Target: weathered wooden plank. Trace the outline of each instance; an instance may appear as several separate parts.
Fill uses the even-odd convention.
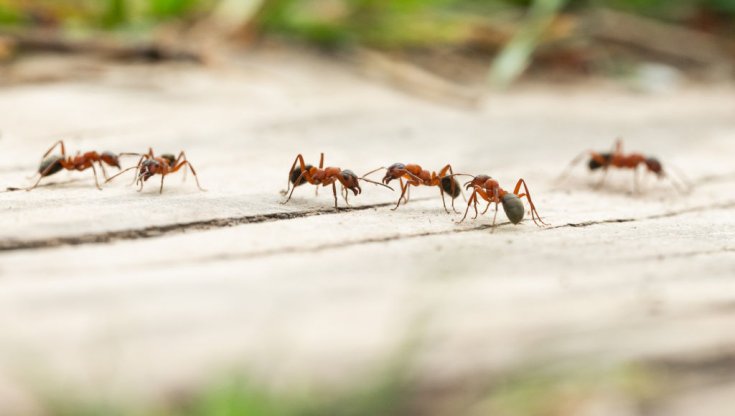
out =
[[[96,390],[103,379],[109,394],[153,395],[203,378],[231,365],[243,366],[259,380],[287,386],[305,380],[340,386],[349,374],[369,372],[417,331],[422,338],[415,371],[431,385],[455,385],[461,380],[490,378],[537,364],[573,361],[607,363],[702,357],[733,347],[733,216],[735,179],[732,167],[735,104],[731,85],[715,89],[692,88],[667,96],[643,96],[605,89],[575,91],[539,86],[489,98],[482,109],[467,111],[419,101],[365,81],[338,65],[293,55],[261,54],[250,57],[228,72],[181,67],[111,67],[101,79],[45,85],[18,86],[1,91],[0,187],[26,185],[42,152],[57,138],[66,138],[69,149],[186,151],[208,192],[198,192],[193,183],[170,178],[163,196],[152,183],[140,194],[123,182],[95,191],[90,173],[59,174],[60,185],[0,194],[0,312],[0,395],[9,410],[20,400],[12,393],[33,387],[37,377]],[[322,150],[328,162],[362,172],[397,161],[416,162],[435,169],[450,161],[459,172],[492,174],[509,187],[521,176],[528,180],[540,212],[554,227],[540,230],[527,220],[520,226],[503,225],[490,233],[489,216],[457,226],[459,216],[444,214],[436,189],[417,190],[410,204],[394,212],[388,208],[398,195],[364,184],[364,194],[351,200],[357,210],[333,211],[330,191],[299,188],[291,204],[280,205],[288,169],[298,151],[314,162]],[[632,179],[628,173],[610,175],[610,186],[598,192],[582,166],[565,185],[553,179],[579,150],[607,147],[616,135],[628,137],[630,149],[648,149],[685,170],[702,184],[690,195],[677,195],[664,183],[648,182],[646,195],[631,195]]]

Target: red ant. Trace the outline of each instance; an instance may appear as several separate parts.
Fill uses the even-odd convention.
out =
[[[386,168],[386,173],[382,180],[383,184],[387,184],[396,179],[400,180],[401,190],[401,194],[396,205],[392,210],[396,210],[399,206],[402,200],[407,204],[411,186],[417,187],[422,185],[427,186],[438,186],[445,211],[449,213],[446,204],[444,195],[447,194],[452,198],[451,204],[455,213],[458,213],[454,206],[454,201],[461,193],[461,187],[458,181],[453,177],[464,174],[454,174],[451,165],[447,164],[438,172],[424,170],[420,165],[412,164],[395,163],[387,168],[383,167],[374,170],[366,174],[365,176]]]
[[[322,185],[324,187],[331,185],[333,189],[335,209],[339,208],[336,187],[338,181],[342,186],[342,195],[349,207],[348,190],[353,192],[356,197],[362,191],[358,181],[361,180],[393,190],[391,187],[362,177],[358,178],[356,174],[350,170],[345,170],[335,167],[330,167],[324,168],[324,153],[321,153],[319,166],[318,168],[304,162],[303,156],[299,153],[296,157],[289,172],[287,192],[289,197],[282,203],[285,204],[289,202],[296,188],[308,182],[309,183],[316,186]]]
[[[530,206],[532,219],[537,226],[548,225],[542,220],[536,209],[531,197],[530,192],[524,179],[519,179],[513,192],[508,192],[500,187],[498,181],[487,175],[478,175],[465,184],[466,190],[473,189],[472,195],[469,197],[467,208],[463,217],[459,222],[463,222],[466,218],[470,207],[474,205],[475,215],[472,219],[477,218],[478,214],[477,206],[478,196],[489,203],[482,213],[483,216],[488,210],[491,204],[495,202],[495,214],[493,220],[492,227],[495,227],[498,210],[498,205],[502,203],[505,212],[509,220],[514,224],[520,223],[523,218],[525,213],[524,206],[520,198],[527,197]],[[522,185],[525,193],[518,194]]]
[[[671,175],[664,171],[662,163],[656,157],[647,157],[639,153],[623,154],[623,140],[617,139],[613,151],[600,153],[593,151],[587,151],[582,153],[572,160],[568,168],[559,178],[560,181],[566,178],[572,169],[584,156],[589,155],[588,167],[592,171],[603,169],[603,177],[596,186],[598,188],[603,185],[610,167],[622,169],[634,169],[634,182],[636,193],[639,189],[638,166],[643,165],[646,171],[650,172],[656,175],[659,179],[668,178],[673,186],[680,192],[684,193],[689,186],[684,179],[680,179],[682,184],[677,183]],[[680,184],[684,187],[680,188]]]
[[[134,183],[140,185],[138,192],[142,191],[145,181],[157,174],[161,175],[161,180],[159,193],[162,193],[164,180],[166,175],[176,172],[182,168],[187,167],[191,170],[199,190],[205,191],[199,183],[197,174],[193,166],[187,159],[185,152],[182,150],[176,158],[173,154],[163,154],[160,156],[155,156],[152,148],[149,148],[149,152],[142,155],[137,164],[120,172],[107,180],[107,183],[116,177],[132,169],[135,169]]]
[[[72,171],[83,171],[91,168],[93,172],[95,180],[95,184],[98,189],[102,189],[98,181],[97,172],[94,164],[97,163],[102,171],[103,175],[107,180],[107,175],[104,164],[120,169],[119,156],[124,154],[118,155],[108,151],[101,153],[94,151],[86,152],[82,154],[78,153],[74,156],[67,156],[63,140],[59,140],[44,154],[37,173],[40,176],[33,186],[25,189],[29,191],[37,187],[43,178],[54,174],[64,169]],[[48,156],[57,146],[61,146],[61,155]]]

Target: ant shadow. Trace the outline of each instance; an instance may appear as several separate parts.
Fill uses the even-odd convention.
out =
[[[686,195],[677,188],[666,181],[663,181],[649,175],[641,175],[637,185],[633,176],[626,178],[625,172],[611,172],[603,179],[603,175],[592,174],[585,177],[581,175],[571,176],[561,181],[557,181],[553,184],[552,191],[557,191],[569,194],[582,191],[605,195],[616,196],[638,197],[642,198],[647,197],[664,197],[674,195],[679,196]]]
[[[86,185],[76,186],[72,185],[78,185],[83,183],[86,181],[83,179],[70,179],[61,181],[44,183],[37,186],[37,188],[58,188],[62,189],[75,188],[79,188],[86,187]],[[16,192],[21,191],[26,191],[27,187],[6,186],[4,190],[0,190],[0,193]]]

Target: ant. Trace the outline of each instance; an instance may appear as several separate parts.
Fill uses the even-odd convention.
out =
[[[600,153],[593,151],[587,151],[582,153],[571,161],[566,171],[559,177],[559,181],[564,180],[569,174],[572,168],[584,157],[589,155],[588,167],[592,171],[603,169],[603,177],[595,188],[599,188],[603,185],[610,167],[622,169],[634,169],[634,185],[637,193],[639,189],[638,166],[643,165],[646,171],[655,174],[659,179],[668,178],[676,190],[683,193],[690,187],[684,179],[679,179],[681,184],[677,183],[673,176],[667,174],[663,167],[662,163],[655,157],[647,157],[639,153],[623,154],[623,143],[621,139],[617,139],[612,152],[606,152]]]
[[[70,170],[83,171],[91,168],[93,172],[95,180],[95,184],[98,189],[102,189],[99,183],[95,163],[97,163],[106,179],[108,178],[107,173],[104,167],[105,164],[120,169],[119,156],[129,154],[125,153],[119,155],[108,151],[101,153],[94,151],[86,152],[82,154],[78,153],[74,156],[67,156],[64,141],[59,139],[43,156],[37,172],[39,176],[38,179],[33,186],[25,189],[29,191],[39,186],[41,180],[45,177],[55,174],[63,169]],[[48,157],[49,155],[59,145],[61,149],[61,154]]]
[[[524,179],[519,179],[513,192],[508,192],[501,188],[498,181],[487,175],[478,175],[464,185],[467,190],[474,189],[468,201],[467,208],[463,217],[459,222],[460,223],[466,219],[470,207],[474,205],[475,215],[472,219],[477,218],[478,214],[477,206],[478,200],[478,195],[489,203],[481,215],[484,215],[488,210],[491,204],[495,202],[495,213],[492,224],[493,230],[495,226],[498,210],[498,205],[502,203],[505,212],[509,220],[514,224],[519,224],[524,217],[525,211],[521,198],[527,197],[531,210],[531,217],[535,224],[540,227],[548,225],[541,218],[531,198],[530,192]],[[525,192],[519,194],[522,185]]]
[[[298,154],[295,159],[289,172],[287,192],[288,196],[284,204],[289,202],[296,188],[308,182],[313,185],[317,186],[317,193],[319,184],[325,187],[331,185],[333,189],[335,209],[338,209],[338,201],[336,187],[338,181],[342,186],[341,194],[349,207],[348,196],[348,190],[352,192],[356,196],[362,192],[359,182],[361,180],[393,190],[391,187],[362,177],[358,178],[356,174],[350,170],[345,170],[335,167],[330,167],[324,168],[324,153],[321,153],[319,167],[315,167],[305,163],[302,155]]]
[[[149,148],[148,154],[143,154],[135,166],[123,170],[106,181],[107,182],[124,173],[135,168],[135,174],[133,183],[140,185],[138,191],[142,191],[145,181],[157,174],[161,174],[161,180],[159,193],[162,193],[164,180],[165,176],[186,167],[191,170],[199,190],[205,191],[199,183],[197,174],[193,166],[187,159],[185,152],[182,150],[176,158],[173,154],[163,154],[160,156],[155,156],[153,149]],[[186,174],[186,169],[183,173]]]
[[[383,167],[374,170],[366,174],[365,176],[386,168],[386,173],[381,182],[386,185],[397,178],[400,182],[401,188],[401,194],[396,205],[392,210],[396,210],[400,206],[401,202],[407,203],[410,193],[410,186],[418,187],[422,185],[427,186],[438,186],[445,211],[450,213],[447,208],[444,195],[447,194],[452,198],[451,203],[453,211],[458,214],[454,206],[454,201],[461,193],[461,187],[458,181],[453,177],[458,175],[471,176],[462,174],[454,174],[452,167],[449,163],[438,172],[424,170],[420,165],[412,164],[395,163],[387,168]]]

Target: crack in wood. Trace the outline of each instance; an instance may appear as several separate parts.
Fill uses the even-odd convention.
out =
[[[152,238],[192,231],[199,231],[243,225],[349,212],[392,206],[393,202],[335,209],[321,209],[309,211],[282,212],[239,217],[221,218],[140,228],[44,239],[28,240],[10,240],[0,241],[0,252],[40,249],[67,246],[110,243],[116,241]],[[313,247],[287,247],[259,252],[240,254],[233,256],[225,255],[214,257],[219,260],[234,258],[246,258],[263,257],[278,254],[300,252],[315,252],[342,247],[432,236],[479,231],[491,229],[491,225],[486,224],[470,228],[433,231],[362,239],[358,240],[326,244]],[[564,228],[579,228],[605,224],[624,223],[667,218],[697,212],[735,207],[735,200],[724,203],[690,208],[638,218],[612,219],[573,223],[543,228],[546,231]],[[510,225],[509,221],[495,225],[498,227]]]
[[[410,234],[401,234],[330,243],[310,247],[292,246],[246,253],[224,254],[191,259],[195,262],[206,261],[225,261],[253,259],[285,254],[308,253],[316,253],[336,249],[367,244],[384,243],[401,240],[405,240],[425,237],[455,234],[487,230],[493,228],[488,223],[470,228],[423,232]],[[735,201],[712,206],[699,207],[634,219],[615,219],[595,221],[580,223],[574,223],[553,227],[548,227],[543,230],[549,230],[563,228],[573,228],[615,223],[623,223],[667,218],[694,212],[735,207]],[[496,223],[496,227],[509,226],[511,222]]]
[[[281,212],[239,217],[219,218],[214,219],[145,227],[137,229],[130,229],[97,233],[90,233],[81,235],[30,240],[11,240],[0,241],[0,252],[40,249],[67,246],[110,243],[115,241],[151,238],[191,231],[203,231],[211,229],[231,227],[241,225],[309,217],[372,209],[394,205],[394,202],[335,209],[322,209],[306,211]]]
[[[633,260],[642,261],[646,261],[657,260],[661,261],[675,259],[680,259],[703,256],[731,253],[735,253],[735,247],[724,247],[719,249],[703,250],[683,252],[678,252],[663,254],[633,258]]]

